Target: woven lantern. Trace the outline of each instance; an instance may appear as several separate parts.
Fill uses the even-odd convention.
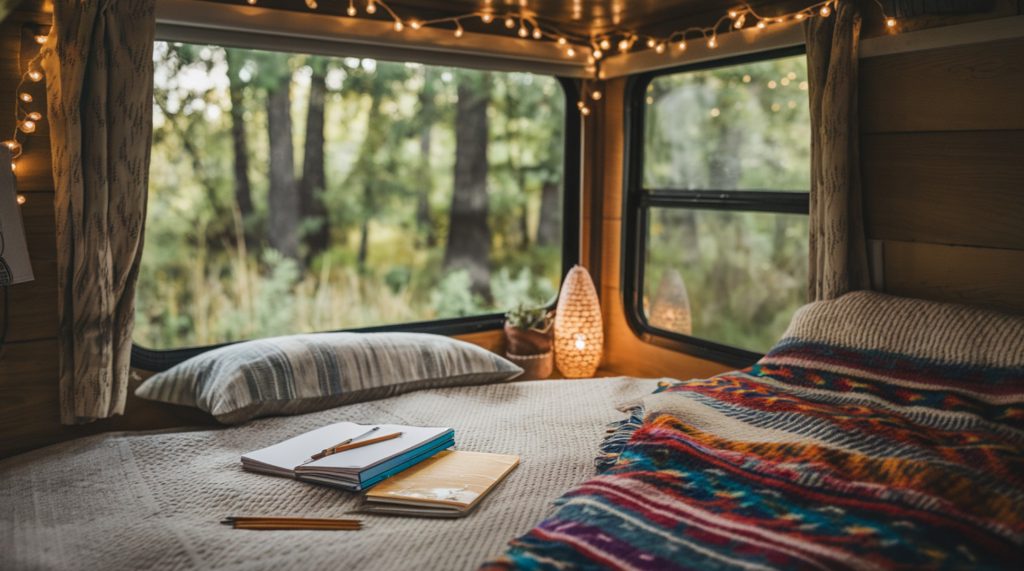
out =
[[[593,376],[596,372],[601,360],[603,348],[603,331],[600,305],[594,284],[586,269],[577,265],[572,268],[564,279],[559,296],[554,323],[554,341],[555,361],[559,370],[566,378],[580,378]]]
[[[689,299],[683,278],[677,270],[669,269],[664,272],[660,281],[648,314],[648,321],[651,326],[664,330],[688,335],[692,335],[692,319]]]

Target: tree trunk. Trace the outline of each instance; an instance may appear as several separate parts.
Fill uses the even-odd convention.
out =
[[[287,257],[298,260],[300,206],[294,171],[294,157],[292,137],[290,82],[287,78],[268,90],[267,97],[268,112],[269,156],[269,191],[268,195],[269,217],[268,237],[271,247]]]
[[[432,185],[430,157],[432,145],[431,124],[429,123],[422,128],[420,136],[420,149],[421,157],[420,178],[419,182],[421,186],[417,198],[416,221],[420,235],[425,236],[426,247],[434,247],[437,242],[436,232],[431,217],[429,199],[432,189]]]
[[[549,246],[556,245],[560,242],[561,216],[560,183],[549,181],[543,184],[541,192],[541,202],[537,235],[537,243],[541,246]]]
[[[324,145],[324,124],[326,89],[326,64],[315,57],[311,64],[313,72],[311,78],[304,150],[303,174],[299,188],[300,211],[306,233],[304,237],[307,248],[305,253],[307,262],[326,250],[329,244],[330,230],[328,215],[323,199],[326,185],[325,180]]]
[[[366,265],[368,254],[368,249],[369,227],[370,216],[364,215],[361,221],[360,228],[360,235],[357,258],[357,268],[360,274],[366,273]],[[373,211],[373,191],[371,182],[364,183],[363,198],[364,208],[368,211]]]
[[[491,239],[488,217],[489,206],[487,188],[488,161],[487,148],[489,135],[487,112],[490,96],[490,74],[478,72],[463,72],[459,79],[455,126],[456,144],[456,156],[454,170],[454,185],[450,215],[449,234],[445,253],[444,264],[446,270],[466,270],[471,278],[472,290],[489,300],[490,296],[489,286],[490,276],[489,258]]]
[[[253,248],[258,244],[252,228],[254,221],[254,210],[248,173],[249,168],[247,138],[244,113],[244,86],[238,74],[242,64],[240,57],[234,50],[228,49],[227,56],[230,101],[231,105],[231,130],[234,158],[233,171],[234,193],[235,203],[241,217],[244,240],[247,248]]]

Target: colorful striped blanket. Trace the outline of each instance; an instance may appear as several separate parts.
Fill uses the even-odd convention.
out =
[[[605,444],[597,476],[565,494],[550,517],[513,542],[503,558],[485,565],[485,569],[763,569],[1022,568],[1024,564],[1024,320],[992,322],[989,315],[957,321],[973,344],[951,362],[950,350],[934,343],[956,341],[946,333],[934,334],[929,342],[899,340],[886,333],[874,341],[853,328],[837,333],[809,320],[823,318],[817,308],[799,313],[783,341],[753,367],[703,380],[671,383],[636,405]],[[908,313],[895,327],[935,326],[914,306],[897,308]],[[832,329],[845,327],[839,319],[852,307],[825,307]]]

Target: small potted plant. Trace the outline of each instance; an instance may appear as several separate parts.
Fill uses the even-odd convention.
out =
[[[506,339],[506,357],[525,370],[523,378],[540,379],[549,377],[553,370],[553,354],[552,350],[553,336],[552,326],[554,314],[545,307],[530,307],[520,305],[505,314],[504,330]]]

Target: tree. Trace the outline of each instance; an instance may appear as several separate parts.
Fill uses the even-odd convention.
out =
[[[246,84],[241,78],[240,73],[245,64],[245,51],[229,48],[226,50],[227,72],[230,103],[231,131],[233,154],[233,174],[235,203],[241,218],[241,231],[246,245],[250,248],[255,247],[258,242],[251,227],[254,223],[254,211],[249,174],[249,154],[244,106],[244,89]]]
[[[445,270],[466,270],[471,278],[471,290],[489,300],[490,267],[489,262],[491,239],[488,217],[489,208],[487,187],[489,126],[487,112],[490,99],[491,77],[487,72],[461,71],[459,76],[455,126],[456,152],[454,171],[454,185],[450,214],[449,232],[444,259]]]
[[[299,260],[299,239],[300,205],[294,170],[294,152],[292,138],[291,99],[291,71],[286,55],[275,53],[266,53],[260,67],[261,82],[267,89],[268,134],[269,140],[268,241],[273,248],[285,256],[295,260]]]
[[[303,159],[303,172],[299,187],[300,210],[303,223],[307,262],[328,248],[330,236],[330,228],[327,210],[323,200],[326,184],[324,157],[324,121],[325,115],[327,59],[314,56],[307,62],[311,69],[310,88]]]

